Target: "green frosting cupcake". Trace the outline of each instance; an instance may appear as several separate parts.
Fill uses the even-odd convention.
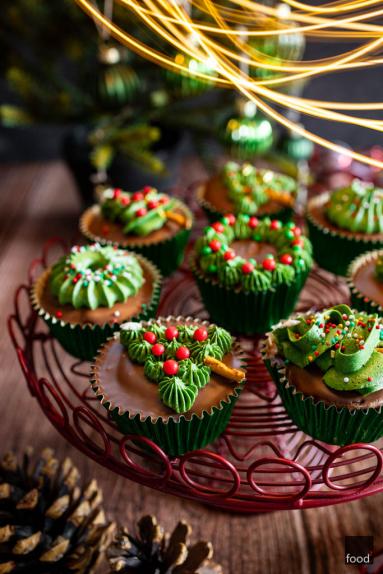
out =
[[[148,379],[159,384],[159,395],[163,403],[179,414],[188,411],[194,403],[199,391],[210,381],[211,369],[204,364],[205,357],[209,356],[219,360],[226,354],[230,352],[232,347],[232,337],[226,330],[211,324],[209,328],[185,325],[165,327],[154,323],[147,329],[139,328],[137,323],[132,322],[121,325],[120,338],[121,343],[127,350],[130,359],[134,362],[144,365],[144,373]]]
[[[235,162],[228,162],[224,167],[222,171],[222,178],[224,185],[228,191],[228,196],[234,206],[236,213],[243,213],[251,215],[256,214],[260,207],[269,201],[270,197],[270,191],[277,192],[296,194],[297,190],[297,185],[294,179],[286,175],[274,172],[270,170],[260,169],[251,164],[246,162],[241,165]]]
[[[326,213],[329,220],[340,229],[359,233],[374,234],[383,232],[383,189],[376,188],[373,184],[363,182],[355,178],[349,187],[336,190],[331,196],[327,206]]]
[[[162,228],[167,221],[166,210],[171,210],[175,204],[175,200],[170,199],[168,195],[159,192],[153,188],[147,187],[141,191],[132,193],[115,189],[105,197],[101,204],[101,211],[105,219],[123,224],[123,233],[129,235],[146,236],[154,231]]]
[[[74,246],[69,255],[63,256],[52,268],[49,283],[51,291],[61,305],[70,304],[76,309],[83,308],[96,309],[100,307],[111,307],[119,302],[124,302],[130,297],[136,294],[144,283],[143,272],[136,258],[132,255],[123,250],[118,250],[108,246],[103,247],[97,243],[89,246]]]
[[[300,428],[315,437],[336,444],[346,444],[359,441],[374,440],[383,434],[383,416],[377,427],[369,429],[365,419],[371,411],[371,424],[376,418],[376,398],[371,403],[375,408],[369,408],[369,396],[383,389],[383,321],[377,316],[351,310],[347,305],[339,305],[321,312],[298,316],[290,321],[283,322],[275,327],[269,336],[264,352],[265,362],[278,385],[282,398],[291,417]],[[295,377],[291,383],[289,374],[294,366]],[[310,380],[312,380],[313,396],[310,395]],[[304,381],[304,387],[297,384],[300,380]],[[306,372],[305,376],[299,374],[301,370]]]
[[[205,305],[213,321],[233,331],[249,334],[267,331],[271,325],[290,314],[312,266],[311,243],[302,233],[300,228],[292,222],[285,223],[267,218],[261,220],[246,214],[241,214],[236,217],[229,214],[205,229],[203,235],[196,241],[192,267]],[[266,252],[258,261],[253,257],[246,258],[235,252],[236,246],[241,249],[244,242],[244,250],[264,252],[268,245],[271,253]]]

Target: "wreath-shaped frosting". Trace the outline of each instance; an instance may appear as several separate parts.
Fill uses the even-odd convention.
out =
[[[383,232],[383,189],[376,188],[373,184],[354,179],[349,187],[339,189],[332,193],[328,203],[326,212],[329,220],[334,224],[341,229],[357,232],[370,234]]]
[[[104,218],[110,221],[122,224],[124,234],[129,235],[146,236],[154,231],[162,228],[165,224],[167,220],[167,212],[174,207],[175,200],[151,187],[147,186],[140,191],[132,193],[123,191],[119,189],[108,190],[104,193],[101,204],[101,211]]]
[[[182,413],[188,411],[194,403],[200,390],[210,381],[211,368],[204,364],[204,358],[208,356],[220,360],[232,349],[232,339],[229,333],[223,329],[212,324],[208,327],[192,325],[162,325],[156,322],[144,329],[141,323],[129,322],[121,325],[120,341],[126,349],[130,359],[134,362],[144,366],[144,374],[152,382],[158,384],[159,395],[163,403],[178,413]]]
[[[292,363],[304,369],[313,363],[323,371],[323,380],[326,385],[338,391],[356,391],[363,395],[371,393],[383,388],[383,325],[381,319],[374,315],[355,312],[345,305],[338,305],[322,312],[298,316],[294,322],[289,321],[287,325],[278,326],[272,331],[272,336],[277,346],[279,355],[285,359],[285,363]]]
[[[294,179],[286,175],[264,169],[258,169],[253,165],[246,162],[241,165],[235,162],[229,162],[223,167],[222,174],[223,182],[228,192],[228,196],[234,206],[236,212],[253,215],[258,211],[259,207],[266,203],[270,198],[270,192],[275,192],[295,194],[297,190],[297,185]]]
[[[88,246],[73,246],[70,253],[60,258],[53,266],[50,274],[49,285],[52,293],[57,299],[60,304],[71,304],[75,309],[82,308],[96,309],[100,307],[111,307],[118,302],[124,302],[130,297],[136,294],[144,283],[143,271],[137,259],[131,254],[124,250],[116,249],[110,246],[102,246],[96,243]]]
[[[292,222],[284,224],[278,220],[271,220],[267,218],[260,220],[253,216],[241,214],[236,217],[230,214],[206,228],[202,237],[196,241],[196,253],[199,267],[203,273],[216,279],[223,285],[229,287],[239,287],[246,291],[263,291],[284,283],[289,284],[295,279],[296,274],[310,269],[312,265],[311,244],[309,240],[302,235],[301,229]],[[266,255],[262,262],[258,262],[254,259],[246,259],[236,254],[231,245],[236,240],[248,240],[272,245],[276,251],[276,255],[270,254]]]

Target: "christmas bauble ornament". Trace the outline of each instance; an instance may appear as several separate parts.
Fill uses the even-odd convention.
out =
[[[214,79],[216,74],[214,62],[208,58],[203,61],[199,61],[187,55],[179,53],[174,58],[176,64],[186,67],[186,70],[177,72],[177,70],[168,71],[166,76],[171,86],[183,96],[188,96],[197,95],[211,88],[214,84]],[[209,76],[209,79],[200,78],[194,74],[197,73],[201,73]]]
[[[0,572],[13,574],[24,573],[52,574],[56,573],[73,572],[80,574],[89,574],[95,570],[101,554],[109,543],[115,526],[106,522],[101,504],[102,494],[95,481],[84,487],[79,484],[79,471],[68,458],[61,462],[56,459],[51,449],[44,449],[39,457],[32,457],[30,452],[25,453],[20,462],[13,453],[6,454],[0,463]]]
[[[282,135],[278,143],[278,150],[284,155],[295,162],[304,161],[310,160],[314,152],[314,146],[313,142],[302,136],[294,132],[290,132]]]
[[[125,49],[118,46],[107,44],[101,44],[99,51],[100,68],[98,86],[99,84],[99,94],[101,99],[105,105],[116,107],[124,105],[130,101],[137,92],[140,86],[140,82],[136,73],[127,61]]]
[[[255,112],[254,116],[238,115],[229,119],[225,127],[224,136],[224,141],[232,154],[242,159],[246,159],[256,154],[264,154],[270,149],[273,143],[273,129],[271,123],[264,115],[259,112]]]
[[[190,546],[189,539],[191,531],[190,526],[184,522],[179,522],[173,531],[169,536],[165,534],[154,516],[145,516],[137,523],[137,534],[131,534],[126,530],[121,530],[118,534],[114,543],[108,550],[108,557],[111,571],[125,574],[222,574],[222,567],[211,560],[213,552],[211,543],[200,541]]]

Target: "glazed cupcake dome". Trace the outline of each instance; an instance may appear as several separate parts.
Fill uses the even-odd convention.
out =
[[[135,295],[142,286],[144,281],[142,269],[137,259],[131,254],[125,251],[108,246],[103,247],[97,243],[87,246],[74,246],[69,254],[62,257],[52,268],[49,282],[52,293],[61,305],[70,304],[76,309],[83,308],[96,309],[100,307],[111,307],[118,302],[123,302],[133,295]]]
[[[121,328],[120,341],[126,347],[130,359],[134,362],[144,365],[144,371],[147,378],[154,383],[158,384],[158,390],[161,401],[167,406],[179,414],[190,410],[194,403],[198,393],[210,380],[211,370],[204,362],[207,357],[212,357],[219,360],[232,349],[232,338],[227,331],[214,325],[207,327],[201,327],[185,325],[173,326],[153,323],[149,328],[144,328],[141,323],[130,323],[123,324]]]
[[[383,250],[375,250],[364,253],[353,260],[349,267],[347,277],[347,281],[351,294],[351,302],[353,306],[359,310],[369,313],[383,313]]]
[[[241,165],[235,162],[229,162],[223,167],[222,174],[222,179],[228,191],[228,196],[234,206],[236,213],[240,213],[253,215],[258,211],[259,207],[266,203],[272,198],[274,193],[281,194],[296,194],[297,190],[297,184],[295,180],[289,176],[264,169],[258,169],[253,165],[246,162]]]
[[[195,249],[199,267],[204,274],[216,278],[218,282],[224,286],[232,288],[238,288],[245,291],[265,291],[283,283],[288,284],[293,282],[297,273],[310,270],[312,264],[311,247],[309,240],[302,235],[301,229],[292,222],[283,225],[279,220],[271,220],[267,218],[261,220],[241,213],[239,216],[227,215],[219,222],[214,223],[205,229],[202,237],[197,240]],[[231,247],[233,241],[249,240],[259,243],[266,243],[274,247],[276,254],[267,254],[262,261],[258,262],[252,258],[246,259],[235,253]]]
[[[159,192],[155,189],[148,186],[141,191],[131,193],[123,191],[119,189],[110,190],[105,193],[101,205],[101,210],[104,217],[109,220],[115,222],[120,222],[123,226],[123,232],[127,235],[147,236],[154,231],[162,228],[165,224],[167,220],[167,213],[175,206],[176,201],[165,194]]]
[[[321,312],[299,315],[277,325],[269,335],[263,350],[264,361],[278,386],[279,393],[290,416],[298,426],[309,435],[329,443],[343,445],[361,441],[368,442],[376,440],[383,435],[383,418],[381,414],[383,379],[383,323],[380,317],[352,310],[347,305],[339,305]],[[303,387],[298,381],[303,380]]]

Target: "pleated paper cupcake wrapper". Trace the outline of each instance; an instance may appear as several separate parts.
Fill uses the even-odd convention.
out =
[[[378,303],[371,300],[358,290],[353,281],[353,279],[358,269],[372,260],[376,261],[379,256],[383,256],[383,249],[368,252],[354,259],[349,266],[346,280],[351,293],[351,300],[352,306],[361,311],[367,312],[369,314],[383,314],[383,308]],[[383,282],[382,284],[382,290],[383,288]]]
[[[337,232],[323,226],[317,222],[310,212],[310,206],[320,206],[328,201],[329,194],[325,193],[311,200],[308,205],[307,216],[307,220],[309,232],[309,236],[313,246],[313,252],[314,258],[318,265],[324,269],[338,275],[346,276],[349,266],[353,259],[359,255],[377,248],[383,245],[383,234],[381,239],[364,239],[360,237],[354,236],[341,231]]]
[[[248,292],[228,288],[221,285],[215,280],[208,277],[199,270],[193,256],[190,264],[205,307],[209,314],[212,321],[232,332],[246,335],[261,334],[267,331],[280,320],[289,316],[293,311],[309,272],[301,272],[296,275],[296,279],[290,284],[283,284],[267,291],[257,292]]]
[[[222,212],[215,208],[210,202],[206,200],[204,196],[204,190],[206,186],[202,185],[197,188],[196,195],[196,199],[199,206],[203,210],[207,217],[210,223],[214,222],[221,219],[225,214],[225,212]],[[288,222],[293,217],[294,211],[291,207],[286,207],[279,210],[269,214],[266,213],[262,214],[256,213],[257,217],[261,219],[268,216],[274,219],[280,220],[284,222]],[[234,214],[238,213],[233,209]]]
[[[145,416],[141,413],[124,410],[109,400],[107,393],[98,379],[97,363],[102,360],[104,346],[99,351],[96,361],[92,368],[92,375],[91,384],[93,390],[103,406],[107,409],[119,430],[123,435],[132,434],[147,437],[155,443],[171,457],[181,456],[187,452],[203,448],[218,438],[223,432],[228,424],[232,411],[246,381],[238,383],[233,383],[232,393],[218,404],[211,407],[210,411],[204,411],[199,415],[194,413],[189,419],[182,415],[176,418],[170,415],[169,418]],[[190,317],[171,317],[161,317],[154,320],[167,324],[179,323],[183,322],[198,326],[207,326],[211,323]],[[243,352],[238,342],[234,341],[233,350],[245,365]],[[153,321],[143,322],[144,327],[150,328]]]
[[[66,322],[56,317],[45,311],[40,302],[40,294],[48,277],[50,270],[48,269],[41,277],[37,279],[31,289],[31,299],[33,307],[44,320],[53,336],[69,354],[77,358],[89,361],[93,360],[100,346],[119,329],[120,325],[118,322],[114,323],[106,323],[102,325],[94,324],[78,324]],[[161,290],[161,276],[157,268],[149,261],[140,255],[136,255],[139,262],[144,264],[150,271],[154,278],[152,297],[148,304],[142,305],[141,312],[129,319],[132,321],[147,320],[155,316],[159,302]]]
[[[186,227],[181,229],[172,236],[161,241],[150,243],[117,243],[100,236],[94,234],[88,229],[87,222],[87,217],[92,207],[85,212],[80,219],[80,231],[87,239],[93,242],[97,242],[103,245],[113,245],[123,249],[127,249],[139,253],[154,263],[159,269],[164,276],[168,276],[180,266],[183,260],[186,246],[190,236],[193,220],[192,212],[181,202],[177,202],[177,206],[183,213],[187,221]]]
[[[360,409],[351,410],[345,407],[338,407],[306,395],[296,389],[294,385],[290,384],[286,376],[286,369],[284,364],[278,364],[277,360],[269,356],[264,344],[261,349],[264,362],[277,386],[280,397],[289,416],[299,429],[314,438],[327,443],[342,446],[359,442],[366,443],[374,442],[383,436],[383,413],[380,407],[376,408]]]

